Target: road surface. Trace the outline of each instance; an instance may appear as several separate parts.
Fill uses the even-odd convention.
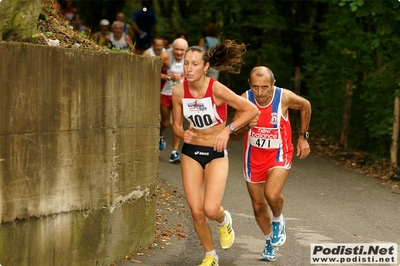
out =
[[[326,264],[310,264],[310,244],[315,243],[398,243],[397,253],[399,263],[374,265],[399,265],[400,261],[400,193],[383,184],[377,179],[343,169],[332,161],[311,155],[304,160],[295,159],[287,182],[284,189],[285,205],[283,213],[286,220],[287,242],[278,250],[276,262],[271,263],[258,260],[264,245],[264,237],[254,218],[250,200],[242,173],[242,142],[229,142],[230,173],[222,206],[232,213],[236,240],[231,249],[223,251],[220,247],[216,224],[212,222],[216,247],[220,260],[220,266],[231,265],[272,265],[277,266],[328,265]],[[118,262],[118,266],[147,265],[199,265],[204,257],[204,252],[196,235],[193,230],[189,209],[186,204],[181,183],[180,166],[168,162],[170,152],[171,136],[166,135],[167,149],[160,152],[160,184],[175,197],[169,201],[168,206],[158,206],[164,215],[161,222],[173,227],[183,228],[189,237],[178,240],[175,236],[157,241],[157,246],[150,249],[132,253],[129,259]],[[188,212],[180,212],[184,207]],[[350,265],[365,265],[355,263]]]

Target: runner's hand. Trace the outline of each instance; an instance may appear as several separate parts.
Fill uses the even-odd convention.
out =
[[[261,111],[259,111],[256,117],[255,117],[248,123],[248,127],[252,128],[257,125],[258,120],[261,113]]]
[[[196,137],[196,133],[194,133],[193,129],[190,125],[189,128],[189,129],[185,131],[184,132],[183,138],[184,142],[189,144],[189,142],[190,144],[195,137]]]
[[[310,147],[306,138],[300,137],[299,138],[297,144],[297,154],[295,155],[299,156],[300,159],[304,159],[309,155],[310,151]]]
[[[220,152],[224,151],[227,147],[228,139],[229,141],[230,131],[228,127],[225,127],[224,130],[223,130],[216,136],[214,144],[214,151]]]

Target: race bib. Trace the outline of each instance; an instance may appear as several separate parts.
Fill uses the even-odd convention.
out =
[[[249,141],[251,145],[259,148],[268,149],[275,149],[279,148],[280,144],[279,128],[275,128],[253,127],[249,133]]]
[[[198,129],[205,129],[213,126],[217,124],[217,122],[214,108],[210,97],[199,99],[182,99],[183,105],[183,111],[186,118],[190,123],[193,128]]]

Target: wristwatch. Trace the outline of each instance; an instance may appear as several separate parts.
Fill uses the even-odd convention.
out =
[[[307,139],[309,138],[309,132],[299,132],[299,136],[302,136]]]
[[[171,78],[168,74],[166,80],[169,81],[171,80]]]
[[[231,132],[231,134],[235,134],[236,133],[235,128],[236,127],[232,124],[229,124],[229,128]]]

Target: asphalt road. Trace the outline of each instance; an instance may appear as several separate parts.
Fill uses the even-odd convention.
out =
[[[220,259],[220,266],[229,265],[263,265],[286,266],[319,265],[310,263],[310,243],[398,243],[398,263],[384,265],[400,265],[400,193],[382,184],[379,180],[346,170],[338,166],[332,161],[311,155],[305,161],[295,158],[288,180],[284,189],[285,203],[283,214],[286,220],[287,242],[278,250],[276,262],[271,263],[258,260],[264,246],[264,237],[254,218],[250,200],[242,174],[242,142],[229,142],[230,173],[222,206],[231,212],[236,238],[234,245],[228,250],[222,250],[219,246],[218,232],[215,223],[211,222],[214,232],[214,239]],[[167,148],[160,153],[160,181],[164,187],[176,196],[169,206],[178,211],[164,211],[163,222],[173,226],[181,222],[189,237],[178,240],[174,237],[159,240],[156,247],[135,253],[127,260],[116,263],[120,266],[145,265],[199,265],[204,257],[204,252],[196,235],[193,230],[189,209],[186,204],[181,183],[180,167],[168,162],[170,152],[171,136],[166,135]],[[188,212],[179,212],[180,206],[185,206]],[[350,265],[365,265],[363,264],[346,264]]]

